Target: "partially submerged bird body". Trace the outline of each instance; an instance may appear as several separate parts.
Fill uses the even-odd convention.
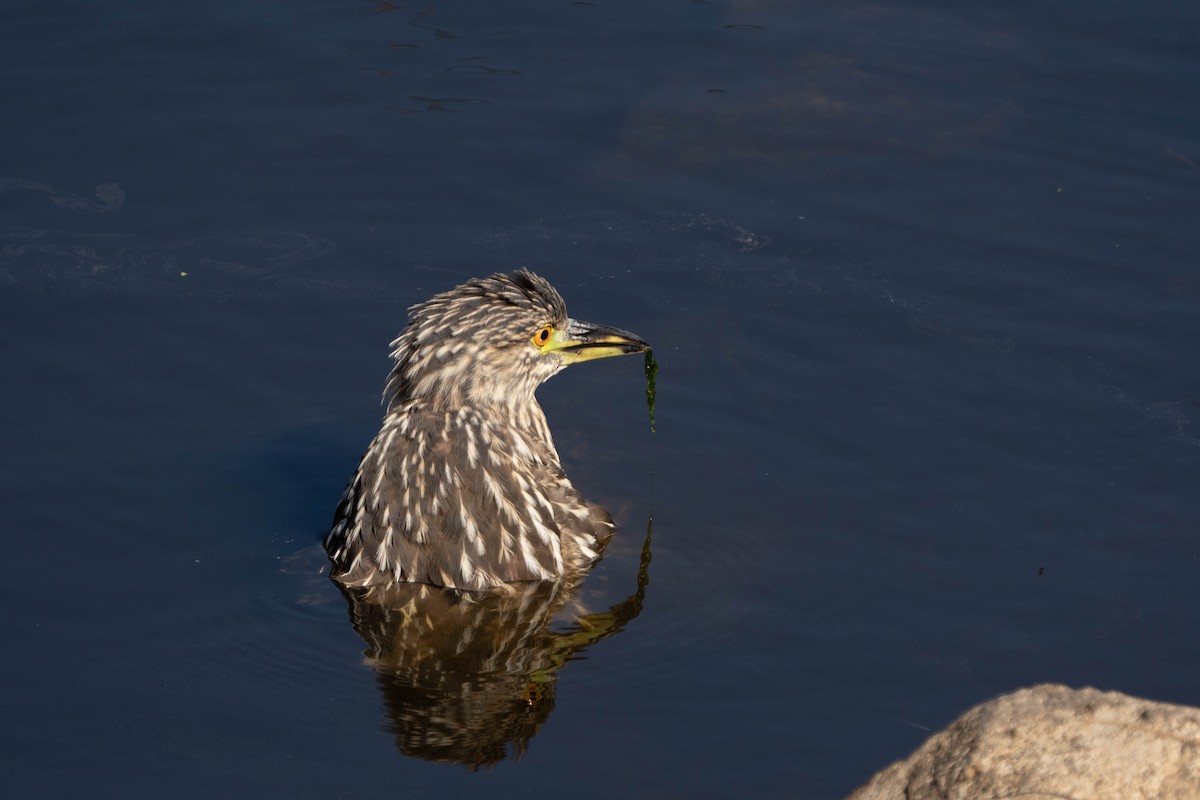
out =
[[[566,478],[550,441],[511,426],[495,425],[477,410],[437,411],[409,402],[390,413],[364,458],[344,498],[330,539],[343,541],[332,551],[341,582],[350,586],[409,581],[466,589],[482,589],[508,582],[545,579],[562,575],[566,565],[582,567],[594,559],[613,527],[605,510],[586,503]]]
[[[569,319],[562,298],[545,280],[524,269],[473,280],[410,309],[410,323],[393,343],[394,366],[387,385],[388,410],[380,431],[369,446],[340,503],[325,543],[338,581],[349,588],[412,582],[479,592],[512,582],[552,579],[587,567],[598,557],[614,528],[610,515],[599,506],[586,502],[565,476],[545,418],[534,396],[537,386],[572,362],[647,350],[647,343],[629,333]]]

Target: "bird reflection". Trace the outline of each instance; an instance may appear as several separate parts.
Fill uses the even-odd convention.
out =
[[[512,584],[499,591],[475,593],[416,583],[400,583],[368,587],[339,587],[348,602],[352,624],[366,644],[365,657],[376,672],[385,708],[385,729],[393,735],[400,753],[432,761],[458,763],[472,770],[493,765],[508,757],[519,758],[554,707],[558,672],[585,648],[617,633],[641,612],[648,581],[652,534],[649,525],[642,549],[635,592],[602,613],[585,613],[577,597],[586,572],[565,575],[560,579]]]

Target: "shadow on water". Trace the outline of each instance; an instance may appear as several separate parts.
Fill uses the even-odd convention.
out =
[[[340,588],[347,601],[351,623],[367,645],[366,660],[376,672],[385,710],[386,730],[394,735],[397,748],[402,754],[432,761],[461,764],[472,770],[492,766],[508,757],[519,759],[555,706],[558,672],[594,643],[616,634],[641,613],[649,580],[652,518],[642,548],[635,592],[603,612],[587,613],[578,607],[578,593],[587,573],[558,580],[513,584],[504,592],[472,593],[420,584],[396,584],[366,588]]]

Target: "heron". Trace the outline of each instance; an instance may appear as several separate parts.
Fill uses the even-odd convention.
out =
[[[416,583],[480,593],[521,582],[549,580],[584,571],[598,559],[614,528],[612,517],[599,505],[586,501],[566,476],[535,392],[542,383],[569,365],[602,358],[649,351],[649,344],[631,332],[569,318],[563,297],[544,279],[525,268],[471,280],[409,308],[409,322],[391,345],[394,364],[385,385],[386,416],[346,488],[325,541],[335,580],[346,587],[384,587],[394,584]]]

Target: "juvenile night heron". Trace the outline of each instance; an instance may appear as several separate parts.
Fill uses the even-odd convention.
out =
[[[614,527],[606,510],[585,501],[566,477],[534,390],[543,382],[572,363],[648,350],[648,343],[628,332],[569,319],[562,296],[543,278],[523,269],[467,282],[409,309],[410,322],[392,344],[395,363],[386,385],[387,410],[382,428],[369,446],[340,503],[325,543],[336,580],[348,587],[374,587],[413,582],[466,590],[487,590],[505,583],[549,579],[586,568],[597,558]]]

